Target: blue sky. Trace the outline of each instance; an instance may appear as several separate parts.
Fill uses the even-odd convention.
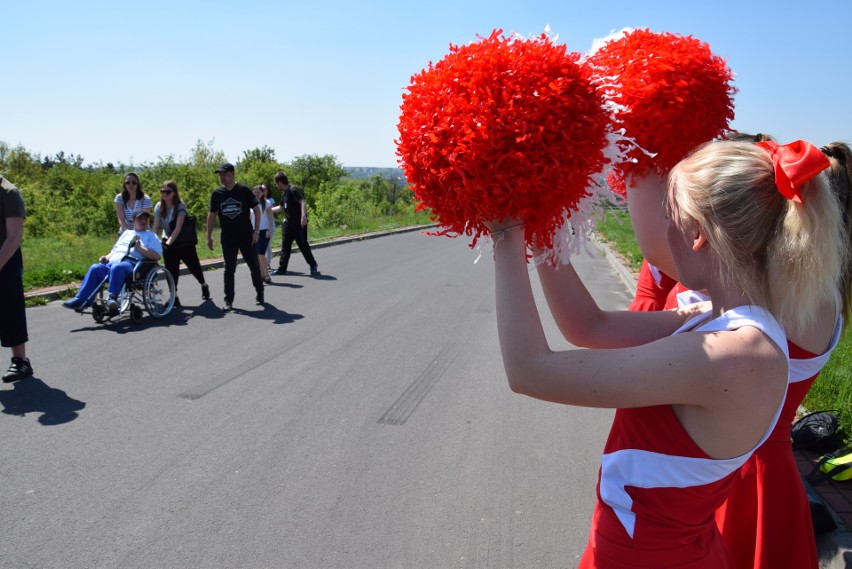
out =
[[[497,28],[526,35],[539,35],[548,24],[570,50],[585,52],[595,40],[623,27],[642,27],[694,36],[708,43],[733,68],[737,88],[735,129],[773,133],[784,142],[803,137],[819,145],[835,140],[852,141],[852,75],[848,70],[852,0],[831,3],[751,0],[705,2],[620,0],[520,0],[397,2],[289,1],[98,1],[46,2],[8,1],[2,9],[2,88],[0,92],[0,141],[44,155],[62,152],[82,155],[86,162],[139,164],[170,155],[185,158],[198,141],[210,142],[235,162],[245,150],[269,145],[283,162],[303,154],[333,154],[346,166],[395,167],[396,161],[394,142],[402,94],[412,75],[447,53],[449,44],[464,44]]]

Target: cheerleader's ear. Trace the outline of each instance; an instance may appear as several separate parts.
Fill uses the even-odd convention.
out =
[[[696,223],[692,229],[692,235],[690,236],[692,239],[692,249],[695,253],[701,250],[709,243],[706,234],[703,228],[700,224]]]

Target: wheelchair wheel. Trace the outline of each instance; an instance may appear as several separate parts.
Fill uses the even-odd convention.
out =
[[[99,299],[93,303],[92,308],[92,315],[95,322],[99,323],[103,322],[106,314],[106,310],[103,302]]]
[[[144,304],[149,314],[155,318],[160,318],[166,316],[171,310],[174,304],[175,294],[175,288],[172,276],[164,267],[159,266],[150,270],[147,275],[144,282],[142,294]]]

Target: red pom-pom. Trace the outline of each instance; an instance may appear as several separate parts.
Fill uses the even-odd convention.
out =
[[[603,169],[608,116],[586,68],[578,64],[579,54],[568,54],[565,46],[556,45],[545,34],[533,39],[503,37],[502,30],[495,30],[489,37],[465,46],[451,46],[448,55],[412,77],[401,107],[397,155],[406,177],[421,205],[430,208],[444,235],[473,235],[473,244],[487,230],[482,222],[512,217],[524,220],[527,243],[549,248],[554,230],[587,192],[590,175]]]
[[[624,182],[628,175],[640,176],[653,171],[664,177],[673,166],[699,145],[725,134],[734,115],[733,99],[736,89],[731,85],[733,74],[723,59],[713,54],[708,45],[693,37],[638,29],[607,43],[584,61],[592,70],[594,79],[615,109],[615,129],[623,128],[625,137],[636,142],[632,145],[625,140],[617,143],[627,155],[628,162],[616,164],[609,178],[610,188],[624,196]]]

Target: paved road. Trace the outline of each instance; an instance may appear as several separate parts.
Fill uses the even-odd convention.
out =
[[[586,540],[600,451],[611,419],[611,411],[569,408],[526,399],[507,389],[498,350],[494,311],[493,266],[488,254],[478,264],[465,242],[410,233],[322,249],[316,253],[324,277],[315,280],[304,274],[276,278],[265,294],[270,305],[256,308],[246,267],[238,268],[235,313],[221,313],[222,271],[207,272],[214,300],[201,303],[198,285],[186,276],[181,279],[184,309],[163,320],[103,325],[54,304],[29,310],[30,351],[37,377],[0,389],[0,505],[0,568],[83,568],[444,568],[574,567]],[[626,306],[628,295],[604,259],[596,255],[575,262],[604,306]],[[546,329],[555,346],[564,346],[550,321]],[[293,268],[307,270],[298,254]]]

